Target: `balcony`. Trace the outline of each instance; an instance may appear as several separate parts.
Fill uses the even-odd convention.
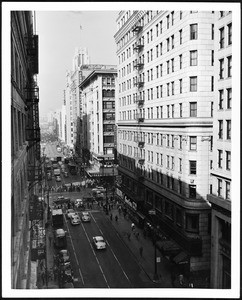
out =
[[[39,101],[39,88],[36,84],[35,82],[32,84],[33,85],[26,88],[25,89],[25,97],[27,104],[31,104],[35,103],[35,104],[37,103],[38,105]]]
[[[137,114],[136,116],[136,120],[140,123],[144,122],[144,118],[141,114]]]
[[[137,23],[132,27],[132,31],[136,33],[139,33],[143,28],[143,26],[141,24]]]
[[[144,146],[145,142],[143,141],[138,141],[138,147],[140,148],[144,148]]]
[[[114,124],[115,123],[115,119],[104,119],[103,122],[103,124]]]
[[[144,45],[140,43],[139,43],[135,45],[134,50],[138,52],[141,52],[139,51],[143,50]]]
[[[136,102],[139,107],[140,107],[144,105],[144,99],[142,98],[137,98]]]
[[[144,85],[144,81],[140,81],[142,80],[136,82],[133,84],[139,88],[143,87]]]
[[[114,143],[105,143],[103,144],[104,148],[114,147]]]
[[[144,66],[144,62],[135,62],[134,67],[135,68],[137,68],[139,70],[143,68]]]

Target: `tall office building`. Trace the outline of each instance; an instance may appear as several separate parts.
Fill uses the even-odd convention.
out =
[[[212,157],[213,116],[215,71],[214,58],[214,30],[216,19],[214,12],[198,11],[120,11],[117,20],[117,32],[115,36],[118,60],[118,92],[116,104],[117,139],[119,162],[119,171],[122,181],[118,189],[118,194],[126,204],[134,220],[147,230],[159,231],[168,238],[159,243],[162,253],[189,272],[204,271],[205,276],[209,275],[210,263],[211,204],[206,200],[211,182],[209,175]]]
[[[88,53],[86,48],[76,48],[72,63],[72,70],[67,71],[66,76],[66,88],[65,92],[66,110],[66,122],[67,144],[74,149],[76,142],[76,133],[77,127],[76,125],[77,119],[80,115],[80,107],[81,103],[80,96],[79,85],[82,79],[81,66],[89,64],[89,58]]]
[[[232,13],[228,11],[220,11],[216,13],[215,27],[214,30],[215,35],[214,64],[215,68],[214,83],[214,91],[215,95],[214,99],[213,118],[213,163],[211,167],[211,180],[210,191],[208,199],[212,205],[212,223],[211,242],[212,246],[211,251],[211,286],[214,288],[231,288],[231,193],[231,122],[232,100]]]
[[[34,195],[38,192],[41,171],[40,160],[40,141],[39,110],[38,106],[39,98],[39,90],[36,77],[38,73],[38,37],[35,33],[34,23],[35,19],[31,11],[12,11],[11,14],[11,141],[12,139],[11,148],[11,287],[14,289],[29,288],[30,282],[31,260],[34,260],[33,253],[34,243],[33,228],[32,223],[34,216],[31,210],[31,205],[35,206],[35,199]]]
[[[100,175],[100,167],[108,168],[108,167],[113,166],[114,156],[115,106],[115,85],[117,73],[116,66],[100,65],[90,65],[90,67],[95,66],[95,69],[81,82],[79,86],[81,90],[82,98],[82,113],[81,117],[82,123],[82,145],[81,145],[83,156],[83,162],[90,163],[93,165],[93,172],[89,172],[89,176],[94,176],[94,172]]]

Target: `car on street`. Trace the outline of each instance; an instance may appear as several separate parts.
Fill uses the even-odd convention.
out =
[[[67,212],[67,218],[70,219],[71,219],[72,216],[77,215],[78,215],[76,211],[73,209],[68,209]]]
[[[68,172],[65,171],[64,173],[64,177],[67,178],[68,176]]]
[[[104,187],[100,186],[96,186],[96,188],[94,188],[93,187],[92,192],[97,192],[98,191],[103,193],[107,191],[106,190]]]
[[[68,262],[70,262],[70,257],[69,253],[67,249],[63,249],[58,252],[57,259],[58,265]]]
[[[59,284],[61,288],[62,286],[63,288],[64,284],[71,282],[73,283],[74,281],[73,270],[72,270],[70,262],[67,262],[63,264],[58,268],[59,272]]]
[[[89,212],[82,212],[81,218],[82,220],[82,222],[90,222],[91,220],[91,218]]]
[[[103,198],[104,198],[104,193],[98,190],[97,191],[93,191],[93,196],[96,198],[100,198],[98,199]]]
[[[81,219],[80,219],[79,215],[72,215],[71,218],[71,224],[74,225],[79,225],[81,223]]]
[[[80,207],[84,207],[84,204],[82,199],[76,199],[74,204],[75,206],[75,207],[79,208]]]
[[[101,236],[95,236],[94,238],[93,236],[93,241],[94,245],[97,250],[106,249],[106,242],[105,242],[103,237]]]
[[[67,245],[66,236],[66,232],[61,228],[54,230],[54,245],[56,248],[65,249]]]

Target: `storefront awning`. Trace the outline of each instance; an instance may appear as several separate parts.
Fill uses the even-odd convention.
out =
[[[173,258],[173,261],[177,264],[183,264],[188,263],[188,255],[186,253],[182,251],[183,252],[181,252],[176,256]]]
[[[181,250],[179,246],[174,242],[170,240],[165,240],[167,241],[161,241],[157,243],[158,248],[162,251],[163,251],[165,255],[168,254],[168,255],[170,254],[178,251]]]

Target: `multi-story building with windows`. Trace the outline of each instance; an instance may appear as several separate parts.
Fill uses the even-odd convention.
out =
[[[185,262],[189,272],[202,271],[209,273],[210,261],[211,206],[207,199],[211,182],[209,175],[212,160],[214,96],[215,72],[215,63],[214,30],[216,18],[214,12],[198,11],[120,11],[117,20],[117,31],[115,38],[117,46],[118,66],[117,70],[118,74],[116,109],[117,135],[117,148],[119,159],[119,174],[123,180],[118,189],[119,194],[127,205],[135,221],[145,228],[151,224],[169,239],[160,243],[163,253],[177,263]]]
[[[211,286],[214,288],[231,288],[231,193],[231,125],[232,97],[232,13],[228,11],[220,11],[216,13],[215,27],[214,25],[215,37],[214,62],[215,67],[214,82],[214,92],[213,123],[213,154],[211,170],[210,172],[211,176],[210,190],[208,199],[212,206],[211,261]]]
[[[36,76],[38,73],[38,37],[35,33],[34,22],[34,18],[31,11],[12,11],[11,14],[11,142],[11,242],[11,287],[14,289],[29,288],[30,282],[31,260],[33,260],[32,251],[33,246],[31,242],[33,237],[30,233],[32,228],[30,224],[33,219],[30,215],[30,203],[35,204],[32,200],[37,199],[33,197],[38,191],[38,184],[41,180],[40,174],[41,170],[40,159],[40,141],[39,110],[38,106],[39,98],[39,90],[37,84]]]
[[[76,48],[75,53],[72,64],[72,70],[67,72],[66,77],[66,88],[65,92],[66,110],[66,128],[67,138],[66,143],[74,149],[75,147],[76,141],[77,119],[80,115],[80,109],[81,103],[80,96],[79,85],[82,80],[82,76],[81,67],[83,65],[89,64],[89,58],[88,53],[86,48]]]
[[[80,87],[82,95],[82,114],[81,118],[82,122],[82,144],[83,162],[88,163],[87,159],[89,159],[95,173],[99,173],[101,167],[102,171],[110,166],[113,166],[114,156],[114,143],[115,121],[115,86],[117,73],[116,66],[108,65],[97,65],[93,71],[80,83]]]

